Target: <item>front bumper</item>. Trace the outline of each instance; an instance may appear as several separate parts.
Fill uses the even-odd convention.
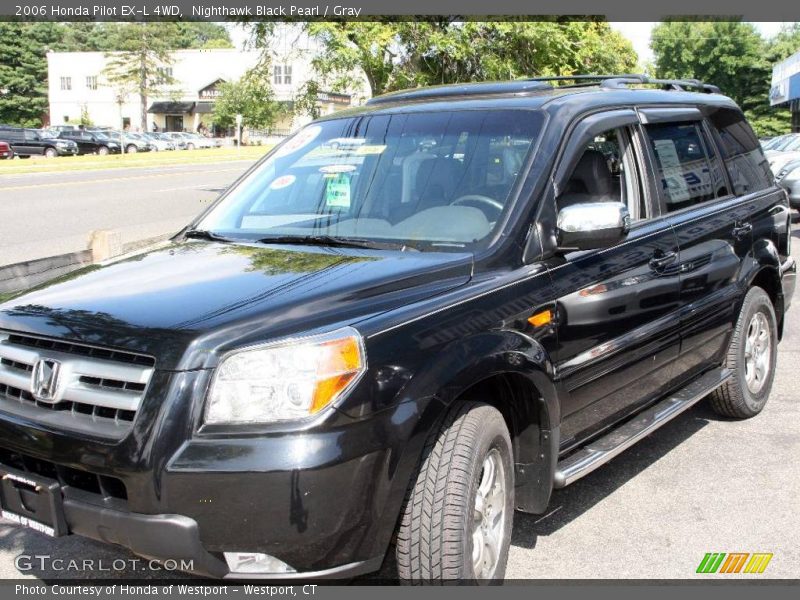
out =
[[[211,577],[288,579],[349,577],[379,569],[393,533],[409,474],[402,454],[413,429],[415,408],[402,404],[359,421],[335,412],[323,429],[232,437],[193,437],[165,455],[157,452],[145,465],[133,457],[125,460],[124,441],[113,451],[107,446],[102,449],[87,441],[72,440],[63,435],[31,430],[0,418],[0,445],[27,457],[26,468],[47,460],[59,474],[68,532],[128,548],[135,553],[154,560],[192,560],[192,573]],[[289,565],[295,573],[230,574],[222,552],[264,553]],[[86,471],[102,479],[100,493],[75,488],[75,470]],[[110,498],[102,492],[110,477],[124,483],[127,493]],[[175,432],[160,431],[157,439],[174,439]],[[0,453],[0,462],[19,470],[19,459],[9,465]],[[48,473],[28,471],[41,477]]]
[[[202,544],[197,522],[185,516],[166,514],[152,515],[123,512],[73,500],[65,500],[64,513],[70,532],[105,543],[123,546],[140,556],[161,562],[169,560],[182,565],[191,565],[190,573],[217,578],[240,579],[260,578],[258,575],[232,573],[219,555],[208,552]],[[260,576],[272,579],[310,579],[350,577],[363,574],[380,568],[380,558],[370,561],[356,562],[318,571],[271,574]]]

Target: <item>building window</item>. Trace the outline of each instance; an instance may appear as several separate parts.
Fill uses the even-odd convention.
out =
[[[98,85],[97,82],[97,76],[87,76],[86,79],[86,88],[90,90],[97,90]]]
[[[157,69],[156,84],[165,84],[171,82],[173,79],[173,67],[158,67]]]
[[[273,83],[277,85],[291,85],[292,81],[292,65],[275,65],[273,68]]]
[[[71,77],[66,77],[62,76],[60,79],[60,87],[62,91],[69,91],[73,88],[72,87]]]

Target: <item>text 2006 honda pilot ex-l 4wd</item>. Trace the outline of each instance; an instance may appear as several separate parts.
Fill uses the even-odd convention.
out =
[[[73,533],[124,546],[147,558],[183,560],[193,572],[210,576],[292,578],[350,576],[376,570],[391,551],[402,579],[432,580],[445,578],[492,579],[504,577],[514,510],[544,513],[553,489],[569,485],[706,396],[716,411],[733,419],[753,417],[764,408],[774,378],[777,347],[795,283],[788,204],[739,108],[715,88],[695,81],[654,81],[638,75],[553,82],[535,80],[443,87],[395,93],[313,123],[274,149],[183,232],[162,247],[73,273],[0,304],[0,496],[4,516],[56,536]]]

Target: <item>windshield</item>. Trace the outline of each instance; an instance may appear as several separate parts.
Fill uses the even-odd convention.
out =
[[[465,111],[367,116],[327,121],[310,125],[282,144],[224,198],[195,228],[229,238],[269,241],[273,238],[307,237],[368,240],[399,243],[422,249],[462,249],[488,242],[505,208],[525,160],[540,131],[544,119],[540,112],[523,110]]]

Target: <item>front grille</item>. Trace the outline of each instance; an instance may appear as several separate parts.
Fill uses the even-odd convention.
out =
[[[105,498],[114,498],[120,500],[127,500],[127,491],[124,482],[117,478],[68,467],[44,460],[32,457],[0,447],[0,464],[27,473],[44,477],[58,481],[61,486],[73,488],[89,493],[101,495]]]
[[[155,360],[150,356],[12,333],[0,332],[0,410],[26,410],[26,416],[49,415],[50,419],[56,414],[79,420],[88,420],[118,427],[129,427],[136,415],[155,367]],[[52,364],[57,363],[57,375],[47,381],[52,384],[44,396],[33,394],[36,375],[36,364],[45,360],[52,370]]]

